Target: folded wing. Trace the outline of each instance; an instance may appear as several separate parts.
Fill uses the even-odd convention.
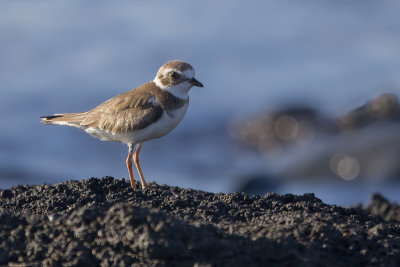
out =
[[[128,131],[142,129],[155,122],[160,119],[163,113],[163,109],[157,102],[154,96],[147,90],[141,90],[142,88],[138,87],[138,88],[116,96],[104,102],[90,111],[81,113],[73,113],[55,114],[52,116],[47,116],[41,117],[41,124],[54,124],[71,126],[82,129],[93,128],[105,131],[112,134],[121,133],[125,133]]]

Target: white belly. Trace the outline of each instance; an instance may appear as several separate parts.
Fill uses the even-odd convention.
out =
[[[118,134],[118,133],[114,135],[98,129],[88,128],[84,130],[94,137],[101,139],[103,141],[110,141],[121,142],[127,144],[135,144],[143,142],[148,140],[157,138],[161,137],[165,135],[174,129],[182,120],[188,108],[188,103],[179,109],[169,113],[163,111],[163,114],[159,120],[143,129],[137,130],[123,134]]]

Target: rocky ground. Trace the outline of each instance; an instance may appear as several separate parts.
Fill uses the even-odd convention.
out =
[[[325,204],[311,193],[302,196],[269,194],[251,197],[244,193],[218,194],[151,183],[148,189],[132,191],[128,181],[105,177],[101,179],[94,178],[78,181],[68,181],[54,185],[20,186],[0,191],[0,265],[31,266],[127,266],[133,265],[160,266],[266,266],[313,266],[400,266],[400,206],[388,203],[382,196],[375,195],[367,207],[344,208]]]

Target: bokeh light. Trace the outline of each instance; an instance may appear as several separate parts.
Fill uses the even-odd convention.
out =
[[[342,153],[338,153],[333,156],[332,157],[330,161],[330,166],[333,173],[334,173],[340,177],[345,180],[351,180],[356,179],[359,175],[361,170],[359,161],[355,158],[345,154]]]
[[[294,118],[290,116],[282,115],[284,116],[279,117],[275,123],[275,125],[274,129],[276,134],[280,139],[290,141],[295,140],[299,135],[299,125],[298,121]]]

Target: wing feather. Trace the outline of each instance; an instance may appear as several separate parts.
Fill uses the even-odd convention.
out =
[[[142,129],[155,122],[163,115],[163,109],[155,99],[151,89],[152,83],[147,83],[137,88],[122,94],[116,96],[104,102],[86,113],[85,117],[79,125],[93,128],[97,128],[113,134],[120,133],[125,133],[134,130]],[[146,90],[143,89],[147,86]]]

